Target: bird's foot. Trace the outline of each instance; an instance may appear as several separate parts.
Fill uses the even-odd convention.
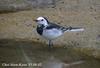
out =
[[[49,43],[49,48],[53,48],[53,43],[51,46]]]
[[[49,46],[48,44],[49,48],[53,48],[53,44],[51,40],[49,40]]]

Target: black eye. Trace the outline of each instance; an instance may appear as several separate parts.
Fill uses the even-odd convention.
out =
[[[40,20],[43,21],[43,20],[44,19]]]

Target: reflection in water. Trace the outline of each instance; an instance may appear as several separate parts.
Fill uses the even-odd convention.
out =
[[[34,68],[39,68],[43,67],[41,68],[100,68],[100,61],[92,58],[90,57],[87,58],[86,56],[80,55],[76,53],[72,50],[68,48],[60,47],[55,47],[51,49],[48,48],[48,46],[42,43],[35,42],[28,40],[15,40],[7,39],[4,39],[0,40],[0,66],[1,64],[0,68],[2,68],[2,63],[13,63],[18,64],[20,63],[25,64],[34,63],[35,65],[31,66],[31,65],[26,67],[31,68],[33,68],[33,67],[34,66]],[[42,65],[38,66],[37,66],[36,63],[40,63]],[[23,68],[26,68],[24,65]],[[11,68],[13,68],[12,66]]]
[[[77,65],[84,63],[84,61],[80,61],[68,63],[61,62],[61,61],[54,58],[55,57],[50,57],[49,60],[45,61],[44,62],[42,66],[44,68],[60,68],[72,66]]]

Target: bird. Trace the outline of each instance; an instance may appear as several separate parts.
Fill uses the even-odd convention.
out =
[[[48,40],[48,45],[51,49],[53,46],[53,40],[59,37],[60,36],[61,36],[66,32],[70,32],[70,31],[74,32],[79,31],[84,31],[84,28],[78,27],[70,27],[72,26],[66,27],[62,26],[55,23],[51,22],[46,18],[48,17],[39,16],[41,17],[39,17],[34,20],[37,24],[37,26],[36,30],[38,34]]]

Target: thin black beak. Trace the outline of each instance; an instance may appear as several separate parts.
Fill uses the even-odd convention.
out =
[[[33,20],[36,22],[38,22],[38,20]]]

